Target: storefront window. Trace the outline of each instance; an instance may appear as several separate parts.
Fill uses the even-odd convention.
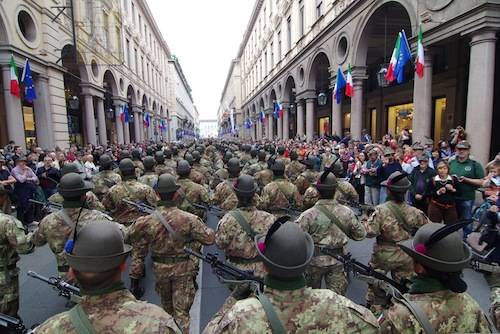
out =
[[[446,112],[446,104],[447,100],[446,97],[442,97],[444,98],[439,98],[435,99],[434,115],[434,139],[437,140],[442,140],[443,126],[443,116]]]
[[[372,109],[371,108],[371,113],[370,118],[371,116],[371,121],[370,126],[371,124],[370,130],[372,139],[375,139],[376,137],[377,120],[376,117],[377,117],[376,108]]]
[[[403,129],[408,129],[411,134],[412,132],[412,124],[414,108],[413,102],[404,104],[388,107],[388,132],[397,137]]]
[[[328,117],[323,117],[319,119],[319,136],[322,137],[330,134],[330,118]]]
[[[345,113],[343,119],[343,131],[344,133],[340,134],[339,134],[342,138],[343,136],[343,135],[345,132],[350,130],[351,120],[351,114],[349,113]]]
[[[36,144],[36,134],[35,123],[33,107],[31,106],[23,106],[23,117],[25,134],[25,138],[26,144],[28,147],[34,144]]]

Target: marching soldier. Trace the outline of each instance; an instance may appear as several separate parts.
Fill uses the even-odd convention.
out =
[[[58,187],[58,192],[63,198],[63,209],[57,212],[52,213],[43,218],[33,236],[33,242],[35,246],[40,247],[48,243],[56,258],[58,275],[63,278],[66,277],[69,268],[64,253],[64,247],[77,222],[90,221],[111,221],[109,217],[99,211],[88,209],[86,205],[86,193],[94,188],[91,183],[82,179],[81,176],[75,173],[68,173],[62,177]]]
[[[258,152],[259,152],[257,148],[255,147],[253,147],[250,152],[251,159],[245,164],[245,168],[257,163],[258,163]]]
[[[287,209],[292,208],[298,209],[302,207],[302,197],[294,184],[286,180],[284,177],[285,166],[283,161],[277,159],[271,167],[274,177],[274,181],[265,186],[262,191],[260,208],[274,214],[278,218],[287,214]]]
[[[337,180],[335,176],[328,171],[323,173],[315,187],[320,194],[320,198],[313,207],[302,213],[297,220],[297,222],[305,232],[309,233],[313,239],[315,244],[315,254],[306,272],[306,278],[310,287],[315,288],[321,288],[321,283],[324,277],[327,288],[341,295],[345,295],[348,283],[346,274],[342,264],[333,257],[320,253],[323,247],[327,248],[329,252],[333,252],[342,255],[346,254],[346,248],[349,238],[357,241],[365,239],[366,231],[362,223],[360,223],[350,209],[340,204],[333,199],[337,185]]]
[[[121,182],[121,176],[113,171],[112,172],[113,161],[111,157],[106,154],[100,155],[99,162],[100,167],[99,169],[99,173],[92,177],[92,181],[94,184],[94,190],[99,199],[102,200],[102,199],[112,186]]]
[[[296,151],[295,150],[290,153],[290,163],[286,166],[285,170],[285,174],[289,181],[293,183],[297,180],[298,176],[304,172],[305,172],[305,166],[296,159],[298,159],[298,155]]]
[[[159,333],[178,334],[182,333],[172,317],[158,306],[137,300],[125,287],[121,279],[122,275],[126,268],[126,260],[131,250],[131,246],[124,243],[123,236],[115,224],[104,224],[98,221],[92,221],[81,227],[76,233],[73,247],[68,249],[64,256],[70,267],[70,276],[74,277],[82,288],[82,299],[74,308],[69,311],[61,313],[47,320],[34,331],[38,334],[50,334],[55,333],[68,334],[91,333],[132,333],[155,334]]]
[[[212,203],[227,211],[235,209],[238,203],[238,199],[233,189],[233,184],[236,180],[240,174],[241,167],[240,164],[240,160],[237,158],[231,158],[227,164],[227,169],[229,174],[229,178],[224,181],[219,183],[216,188],[212,199]]]
[[[333,171],[338,180],[338,184],[336,193],[334,199],[342,203],[346,203],[351,202],[359,203],[359,196],[353,185],[344,179],[343,180],[344,172],[341,161],[337,160],[330,167]]]
[[[197,170],[200,174],[204,175],[205,179],[210,183],[212,177],[210,169],[200,164],[201,159],[201,155],[199,151],[196,150],[192,152],[193,160],[192,169]]]
[[[143,163],[145,171],[144,175],[138,178],[139,182],[147,185],[153,188],[156,184],[159,176],[154,172],[154,168],[156,164],[156,163],[155,159],[151,156],[146,156],[144,159]]]
[[[31,242],[31,235],[25,235],[25,231],[22,222],[2,211],[2,207],[8,198],[8,192],[2,184],[0,184],[0,247],[1,251],[0,260],[0,312],[13,317],[18,317],[19,301],[19,270],[16,265],[19,259],[19,254],[30,254],[33,250],[33,246]]]
[[[367,220],[363,222],[366,229],[368,238],[376,238],[370,265],[374,268],[385,273],[390,272],[393,279],[403,284],[414,276],[413,263],[411,257],[406,254],[398,247],[397,243],[409,239],[413,236],[417,229],[428,222],[427,218],[423,212],[405,203],[404,197],[411,184],[406,174],[397,171],[391,174],[389,178],[381,184],[387,187],[387,190],[391,200],[377,206],[375,210]],[[386,298],[385,292],[380,291],[369,285],[367,296],[367,304],[372,307],[373,312],[380,312],[380,305],[384,305]]]
[[[131,154],[134,165],[136,169],[136,176],[139,177],[144,174],[144,170],[145,170],[143,163],[141,160],[141,152],[137,149],[133,149],[135,150],[132,150]]]
[[[461,234],[456,231],[465,224],[448,225],[433,223],[429,223],[418,229],[413,239],[398,242],[398,246],[414,260],[414,272],[418,275],[413,281],[409,293],[404,295],[405,303],[395,302],[393,306],[384,311],[381,323],[381,332],[390,334],[409,333],[490,333],[493,328],[489,328],[488,321],[479,304],[466,292],[467,285],[462,278],[462,270],[469,266],[471,258],[471,250],[463,243]],[[413,309],[407,308],[410,302]]]
[[[314,170],[315,160],[311,157],[307,157],[303,162],[306,168],[306,170],[299,175],[296,179],[296,183],[298,190],[301,195],[305,194],[306,190],[313,184],[316,182],[319,176],[319,172]]]
[[[196,216],[176,208],[175,195],[180,186],[176,184],[174,176],[164,174],[159,177],[156,191],[161,199],[155,212],[139,219],[131,228],[129,234],[133,248],[130,274],[132,285],[140,279],[144,270],[144,258],[151,249],[156,285],[156,291],[159,293],[164,310],[173,315],[177,323],[179,323],[184,333],[188,333],[190,320],[189,313],[195,294],[194,280],[197,274],[197,269],[187,255],[183,252],[183,248],[189,243],[194,241],[207,245],[214,244],[215,232],[208,227]]]
[[[206,215],[206,210],[202,208],[196,207],[192,204],[196,203],[202,205],[210,203],[210,197],[207,190],[203,186],[192,181],[189,177],[192,168],[186,160],[182,160],[178,162],[176,171],[179,178],[176,183],[180,186],[182,196],[179,208],[182,210],[193,214],[204,220]]]
[[[166,148],[163,150],[164,158],[165,156],[165,160],[164,164],[172,170],[172,171],[176,169],[177,161],[176,162],[173,158],[172,160],[172,150],[168,148]]]
[[[259,171],[254,174],[254,178],[257,183],[259,189],[259,193],[261,193],[264,187],[268,185],[268,184],[272,182],[274,175],[273,171],[271,170],[271,166],[274,164],[275,160],[272,156],[265,162],[267,157],[266,153],[263,159],[266,165],[266,167],[260,171]],[[261,159],[261,152],[259,152],[259,163],[261,166],[263,165]]]
[[[86,194],[86,204],[89,209],[101,211],[105,211],[105,207],[100,201],[98,197],[94,193],[94,192],[89,190]],[[80,164],[74,163],[66,163],[62,169],[62,176],[63,176],[69,173],[78,173],[83,180],[86,177],[83,169]],[[63,196],[57,192],[49,197],[48,201],[56,203],[62,204],[64,200]]]
[[[247,162],[251,160],[251,154],[250,156],[251,146],[248,144],[243,144],[241,147],[241,151],[239,155],[239,160],[241,161],[242,165],[246,165]]]
[[[155,171],[155,173],[159,176],[165,173],[169,174],[174,175],[174,171],[169,167],[165,165],[165,159],[164,155],[162,151],[159,151],[155,152],[154,158],[156,162]]]
[[[285,154],[286,150],[284,146],[280,145],[277,149],[278,157],[277,156],[276,160],[282,160],[285,165],[285,167],[288,166],[291,161],[291,159],[287,157],[285,157]]]
[[[378,333],[379,329],[376,318],[367,309],[354,303],[348,299],[329,290],[307,288],[303,274],[314,255],[314,242],[310,235],[303,232],[297,224],[292,222],[286,222],[284,217],[275,222],[268,231],[266,235],[260,234],[255,237],[254,247],[262,260],[267,273],[264,293],[260,293],[253,297],[239,301],[220,319],[214,319],[203,333],[246,333],[266,334],[277,333]]]
[[[197,170],[190,168],[189,180],[190,179],[196,183],[204,186],[204,185],[208,184],[208,180],[205,175]],[[187,153],[183,156],[185,156],[185,160],[189,163],[190,166],[193,166],[194,162],[194,159],[191,153]]]
[[[123,203],[123,198],[134,202],[142,202],[148,205],[155,206],[158,200],[156,194],[152,188],[137,181],[135,174],[135,167],[133,163],[130,159],[127,158],[120,161],[119,167],[123,182],[112,187],[103,199],[103,203],[106,209],[110,211],[115,221],[127,226],[131,225],[135,220],[143,215],[137,208],[124,202]]]
[[[257,162],[254,163],[250,165],[248,165],[243,169],[242,174],[247,174],[253,176],[254,176],[259,172],[264,170],[267,169],[266,157],[267,155],[265,151],[261,150],[257,152]]]

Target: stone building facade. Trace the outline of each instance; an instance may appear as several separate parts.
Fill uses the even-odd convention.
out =
[[[317,136],[336,134],[341,136],[346,130],[359,139],[363,128],[379,140],[386,132],[397,136],[405,128],[410,130],[415,141],[429,137],[436,141],[447,138],[449,130],[459,125],[465,126],[476,158],[484,163],[500,150],[500,135],[493,131],[500,123],[500,113],[493,113],[500,105],[500,83],[499,58],[497,38],[500,22],[500,0],[481,0],[469,1],[445,0],[257,0],[237,57],[240,63],[241,85],[241,106],[242,118],[255,120],[249,135],[258,138],[291,138],[298,135],[310,140]],[[426,49],[425,73],[422,79],[415,76],[412,66],[407,66],[404,82],[399,85],[386,83],[379,73],[387,67],[398,32],[404,29],[415,55],[419,25],[423,28],[423,43]],[[350,63],[354,82],[354,96],[343,100],[340,105],[332,101],[332,92],[339,66],[345,74]],[[272,117],[273,104],[278,100],[284,107],[284,117],[277,120]],[[263,110],[268,120],[259,123],[258,115]]]
[[[221,96],[217,117],[219,125],[219,132],[221,136],[229,137],[240,136],[250,136],[250,131],[244,128],[243,120],[243,116],[241,108],[242,104],[242,88],[240,68],[240,59],[236,59],[231,61],[230,67],[226,79],[222,95]],[[231,121],[231,117],[233,117],[234,127],[234,131]]]

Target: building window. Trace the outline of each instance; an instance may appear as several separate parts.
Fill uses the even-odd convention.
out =
[[[300,0],[299,3],[299,35],[300,37],[304,35],[305,19],[304,9],[304,5],[303,0]]]
[[[126,39],[126,48],[125,59],[126,65],[130,68],[131,68],[131,64],[130,49],[130,43],[129,39]]]
[[[140,35],[142,32],[142,18],[140,14],[138,16],[138,28]]]
[[[269,55],[271,55],[270,64],[271,69],[275,68],[274,67],[274,44],[272,41],[270,45],[270,50],[271,54]]]
[[[143,80],[144,82],[145,80],[145,67],[144,56],[141,56],[141,76]]]
[[[292,33],[291,30],[292,29],[291,24],[291,17],[290,15],[287,19],[287,50],[290,50],[291,48]]]
[[[446,139],[441,135],[443,134],[444,126],[445,122],[444,121],[443,122],[446,111],[446,104],[447,100],[446,97],[441,97],[443,98],[439,98],[435,99],[434,116],[434,140],[441,140]]]
[[[282,55],[282,44],[281,35],[281,31],[278,31],[277,35],[278,43],[278,51],[277,55],[278,63],[281,59]]]
[[[131,9],[132,21],[135,26],[136,23],[136,18],[135,5],[133,1],[131,4]]]
[[[268,64],[267,57],[268,55],[267,50],[264,54],[264,75],[267,75],[268,71]]]
[[[109,34],[109,15],[106,13],[105,12],[103,16],[103,20],[104,36],[104,46],[107,50],[109,47],[109,39],[110,41]]]
[[[139,75],[138,70],[138,52],[137,48],[134,48],[134,64],[136,75]]]
[[[408,129],[411,134],[412,132],[412,123],[413,117],[414,107],[413,103],[400,104],[402,105],[390,106],[388,109],[388,133],[393,134],[396,138],[400,134],[403,129]]]
[[[121,31],[119,27],[116,27],[116,43],[115,43],[117,54],[118,52],[118,57],[121,58],[124,56],[122,55],[121,54],[122,50],[121,41],[122,41],[121,36]]]
[[[319,19],[323,14],[323,1],[321,0],[316,0],[316,19]]]
[[[85,4],[86,8],[85,7],[86,11],[87,18],[89,21],[89,29],[90,33],[93,33],[94,26],[93,13],[93,1],[91,0],[86,0]]]

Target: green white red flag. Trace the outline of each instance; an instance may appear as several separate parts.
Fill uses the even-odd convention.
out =
[[[395,73],[394,71],[397,64],[400,52],[401,33],[398,33],[398,35],[393,52],[391,56],[390,64],[389,65],[387,70],[386,77],[385,77],[387,81],[392,82],[396,79]]]
[[[352,76],[351,67],[349,63],[346,79],[346,82],[345,95],[349,97],[352,97],[353,95],[353,80]]]
[[[417,56],[415,66],[415,71],[419,78],[423,78],[424,74],[424,49],[422,40],[423,36],[422,28],[420,25],[419,30],[417,48]]]
[[[20,87],[19,82],[18,71],[13,55],[11,55],[10,64],[10,93],[15,96],[19,98],[20,98]]]

